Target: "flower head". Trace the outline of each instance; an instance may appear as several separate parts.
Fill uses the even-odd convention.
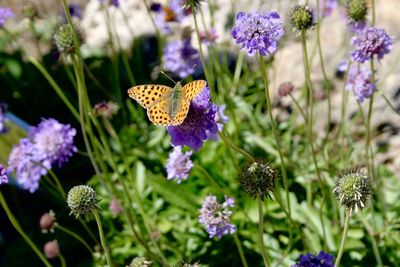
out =
[[[77,150],[73,143],[73,140],[76,134],[76,130],[69,125],[59,123],[58,121],[52,118],[47,119],[43,119],[41,123],[37,127],[33,127],[30,132],[29,136],[32,141],[36,150],[36,153],[40,154],[43,160],[48,160],[52,164],[57,162],[59,167],[70,158]]]
[[[371,27],[363,30],[356,33],[356,36],[352,38],[352,44],[356,49],[352,53],[352,59],[358,62],[363,63],[372,59],[376,56],[379,60],[383,58],[385,54],[389,53],[391,51],[393,44],[393,39],[386,33],[384,29]]]
[[[60,249],[57,240],[47,242],[44,246],[44,252],[47,258],[51,259],[54,258],[58,257],[58,256],[60,253]]]
[[[175,146],[181,146],[185,145],[190,147],[197,151],[202,145],[204,141],[217,137],[218,127],[215,119],[217,111],[217,106],[210,102],[210,92],[208,87],[205,87],[191,102],[187,116],[181,125],[173,126],[168,126],[168,132],[171,137],[171,143]]]
[[[133,259],[129,266],[126,267],[147,267],[151,266],[151,264],[152,262],[147,260],[146,258],[142,257],[137,257]]]
[[[14,146],[9,156],[8,162],[8,166],[9,170],[15,172],[17,181],[23,188],[28,190],[32,193],[36,191],[39,186],[40,177],[47,174],[47,169],[51,168],[49,161],[43,159],[43,154],[39,154],[37,153],[35,145],[26,138],[22,138],[18,144]]]
[[[70,24],[66,23],[62,23],[57,26],[55,31],[53,35],[53,39],[55,44],[57,48],[60,53],[68,54],[72,54],[76,52],[76,49],[74,39],[74,30],[75,30],[78,36],[78,40],[80,44],[83,40],[82,35],[80,30],[78,30],[76,26],[72,27]]]
[[[41,228],[43,232],[52,231],[53,231],[56,221],[55,213],[51,210],[47,213],[45,213],[41,216],[39,224],[40,224],[40,228]]]
[[[185,78],[190,75],[194,73],[194,67],[199,64],[199,55],[197,50],[191,46],[191,38],[186,38],[182,40],[175,40],[168,43],[164,49],[164,60],[165,68],[179,76],[181,78]]]
[[[293,91],[294,87],[292,83],[290,82],[284,82],[279,85],[278,92],[279,97],[283,97],[287,96]]]
[[[2,133],[6,133],[8,130],[5,125],[6,120],[5,115],[5,114],[7,110],[7,104],[5,103],[0,103],[0,134]]]
[[[284,31],[282,25],[282,20],[277,12],[260,13],[258,12],[251,13],[239,12],[236,16],[235,24],[231,32],[232,37],[236,40],[236,43],[241,45],[241,49],[246,49],[249,55],[253,55],[257,52],[264,56],[271,55],[277,51],[277,43],[284,34]]]
[[[117,113],[119,107],[118,106],[115,102],[110,101],[108,102],[103,101],[96,104],[93,109],[93,113],[97,116],[100,116],[106,118],[110,118],[115,114]]]
[[[363,102],[366,98],[370,98],[376,89],[376,85],[372,81],[372,73],[370,69],[363,66],[357,66],[357,64],[354,64],[350,67],[348,75],[348,79],[345,86],[346,90],[352,90],[358,102]],[[347,70],[347,64],[346,67]]]
[[[210,195],[205,198],[203,204],[201,210],[200,208],[199,222],[205,226],[210,238],[216,236],[220,238],[224,235],[233,233],[236,231],[236,227],[232,224],[231,224],[229,220],[232,213],[229,209],[234,207],[234,199],[225,196],[225,200],[222,204],[218,202],[216,196]]]
[[[1,164],[0,165],[0,185],[8,183],[7,169]]]
[[[81,215],[86,215],[93,211],[97,208],[97,203],[98,201],[96,193],[90,186],[82,185],[73,187],[68,193],[67,200],[68,205],[71,210],[70,214],[74,214],[77,218]]]
[[[320,251],[318,255],[315,255],[308,253],[305,255],[300,255],[299,259],[297,264],[291,266],[294,267],[333,267],[334,265],[334,256],[323,251]]]
[[[170,154],[167,163],[166,167],[167,171],[167,179],[170,180],[175,179],[178,184],[183,180],[188,178],[190,171],[194,165],[192,161],[190,159],[191,154],[192,156],[192,151],[188,151],[184,153],[183,154],[181,146],[176,146]]]
[[[368,12],[368,8],[367,3],[365,0],[349,0],[346,5],[346,10],[350,21],[357,22],[366,21],[366,17]]]
[[[14,17],[15,15],[13,11],[9,8],[5,7],[0,7],[0,28],[4,26],[5,22],[9,19]]]
[[[336,179],[335,187],[333,193],[336,195],[340,202],[345,208],[357,211],[359,209],[363,209],[372,192],[372,187],[371,182],[368,176],[360,170],[357,169],[344,172]]]
[[[123,209],[119,201],[119,200],[116,199],[112,199],[112,200],[109,205],[109,209],[112,213],[115,216],[119,215],[123,210]]]
[[[326,17],[331,15],[335,8],[337,8],[338,4],[338,0],[317,0],[319,1],[320,13],[322,16]]]
[[[262,160],[257,160],[248,164],[247,164],[240,174],[239,179],[240,184],[243,190],[253,198],[258,198],[262,200],[270,197],[270,193],[273,191],[276,178],[277,178],[277,172],[272,168],[270,164]]]
[[[215,28],[213,28],[209,31],[204,31],[200,32],[200,36],[201,40],[204,44],[209,45],[215,42],[218,37],[217,33]]]
[[[290,20],[295,29],[299,31],[307,30],[312,28],[315,24],[315,18],[313,10],[307,5],[296,5],[293,9],[290,15]]]
[[[187,13],[183,7],[183,0],[170,0],[167,6],[156,4],[151,6],[151,10],[156,13],[155,17],[155,21],[158,27],[163,34],[170,34],[174,31],[172,29],[172,24],[182,22],[185,17]]]

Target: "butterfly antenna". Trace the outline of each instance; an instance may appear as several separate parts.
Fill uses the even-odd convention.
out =
[[[176,81],[175,81],[168,75],[163,71],[161,69],[160,73],[161,73],[167,77],[167,78],[173,82],[175,83],[173,84],[177,84]]]

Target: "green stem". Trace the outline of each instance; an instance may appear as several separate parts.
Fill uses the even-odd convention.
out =
[[[242,246],[238,235],[237,230],[233,235],[234,240],[240,256],[242,263],[242,264],[244,267],[248,267],[248,265],[246,259],[244,255]]]
[[[292,228],[291,205],[289,195],[289,186],[287,174],[287,170],[283,153],[281,143],[272,112],[272,105],[269,92],[269,80],[267,70],[265,64],[264,58],[259,54],[259,58],[262,75],[264,80],[265,94],[267,109],[269,117],[272,130],[275,140],[280,160],[280,164],[281,172],[283,179],[284,187],[286,195],[286,198],[289,216],[289,231],[290,247],[292,242]]]
[[[111,258],[110,252],[106,244],[101,221],[98,213],[95,209],[93,212],[93,213],[95,217],[98,228],[101,244],[105,253],[108,265],[110,267],[114,266],[112,261]]]
[[[235,94],[236,93],[241,73],[244,60],[244,53],[239,53],[236,64],[233,79],[233,94]]]
[[[0,191],[0,202],[8,217],[12,225],[28,244],[41,260],[44,264],[47,267],[52,267],[52,266],[41,251],[40,251],[30,238],[25,233],[15,217],[14,217],[7,204],[7,203],[4,198],[2,193]]]
[[[269,262],[266,252],[265,254],[264,241],[263,235],[264,233],[263,227],[264,229],[264,223],[263,204],[262,200],[258,198],[257,200],[258,202],[259,220],[259,239],[260,251],[263,258],[264,264],[267,267],[269,266]]]
[[[372,2],[372,23],[371,21],[372,26],[374,26],[376,21],[376,11],[375,4],[375,0],[370,1]]]
[[[254,158],[248,153],[231,142],[223,133],[224,132],[219,131],[218,134],[220,138],[224,141],[224,143],[234,150],[240,153],[249,161],[254,161]]]
[[[67,266],[66,263],[65,259],[62,255],[61,252],[58,256],[60,260],[61,264],[62,267],[66,267]]]
[[[360,220],[368,232],[369,238],[371,242],[374,255],[377,262],[377,266],[382,267],[383,267],[383,265],[379,250],[379,249],[376,242],[373,228],[366,220],[362,215],[357,214],[358,219],[360,219]]]
[[[212,176],[208,173],[206,169],[204,169],[201,165],[197,164],[195,164],[194,167],[204,174],[204,175],[207,179],[208,180],[214,185],[216,189],[220,191],[226,195],[233,195],[233,193],[228,190],[227,190],[223,187],[220,186]]]
[[[306,124],[307,122],[307,117],[304,112],[304,111],[296,99],[291,92],[289,95],[295,105],[301,114],[305,122]]]
[[[86,243],[84,239],[77,234],[70,230],[62,226],[57,223],[56,225],[55,223],[55,228],[57,228],[62,231],[71,236],[77,240],[87,248],[91,255],[92,253],[93,255],[93,251],[91,247]]]
[[[396,114],[400,116],[400,112],[395,108],[388,98],[383,92],[383,91],[379,89],[377,90],[378,92],[384,99],[388,105]]]
[[[349,227],[349,223],[352,213],[352,208],[351,208],[347,210],[344,227],[342,238],[338,254],[336,258],[335,265],[333,266],[338,267],[340,267],[339,266],[344,250],[345,240],[346,242]]]

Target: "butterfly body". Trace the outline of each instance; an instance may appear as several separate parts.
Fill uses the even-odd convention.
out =
[[[190,106],[190,102],[197,94],[201,92],[206,85],[206,81],[202,80],[197,80],[182,86],[179,82],[172,88],[168,86],[160,85],[143,85],[135,86],[129,89],[128,90],[128,95],[139,103],[143,107],[147,109],[147,114],[151,122],[156,125],[178,125],[182,123],[186,117]]]

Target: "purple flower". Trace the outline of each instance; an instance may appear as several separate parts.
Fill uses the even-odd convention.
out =
[[[264,56],[273,54],[277,49],[277,41],[285,34],[282,25],[282,20],[277,12],[261,13],[257,12],[251,13],[239,12],[236,16],[236,21],[231,33],[237,44],[241,44],[241,49],[246,49],[249,55],[254,55],[257,51]]]
[[[358,66],[358,64],[354,64],[350,67],[348,75],[348,79],[345,86],[346,90],[352,90],[358,102],[363,102],[367,98],[371,97],[374,92],[375,92],[376,88],[375,84],[371,82],[372,77],[372,73],[370,69],[363,66]],[[340,63],[340,68],[346,71],[348,67],[348,65],[344,63]]]
[[[230,223],[230,217],[233,212],[228,209],[234,207],[234,199],[225,196],[225,202],[221,204],[218,202],[216,196],[210,195],[205,198],[205,199],[200,210],[199,222],[204,225],[208,234],[211,239],[216,235],[220,239],[223,235],[235,233],[236,227]]]
[[[338,4],[338,1],[336,0],[319,0],[320,14],[325,17],[330,16],[335,8],[337,8]]]
[[[7,104],[4,103],[0,103],[0,134],[5,133],[8,131],[8,130],[5,125],[6,120],[5,115],[6,110],[7,112]]]
[[[169,34],[173,32],[171,25],[173,23],[181,23],[186,15],[186,13],[183,7],[183,0],[171,0],[167,6],[162,6],[158,4],[151,4],[151,10],[156,13],[155,20],[156,24],[162,33]]]
[[[0,7],[0,27],[3,27],[5,23],[9,18],[13,18],[15,15],[13,11],[9,8],[5,7]]]
[[[74,136],[76,135],[76,130],[69,125],[59,123],[58,121],[52,118],[47,119],[43,119],[41,123],[37,127],[33,127],[30,132],[29,136],[33,143],[36,150],[36,153],[40,154],[43,159],[49,161],[50,164],[57,162],[60,167],[64,161],[65,163],[77,150],[73,143]]]
[[[306,255],[302,255],[300,256],[297,264],[291,266],[294,267],[333,267],[334,265],[334,256],[323,251],[320,251],[318,255],[315,255],[308,253]]]
[[[103,4],[106,2],[109,4],[113,5],[111,6],[119,7],[120,3],[120,1],[118,0],[99,0],[100,3]]]
[[[175,179],[178,184],[183,180],[187,179],[192,168],[194,166],[192,161],[190,159],[191,154],[192,156],[192,151],[188,151],[184,153],[182,153],[182,149],[180,146],[176,146],[173,150],[169,155],[169,156],[166,167],[167,171],[167,180],[171,180]]]
[[[71,3],[73,4],[69,4],[68,6],[71,17],[75,17],[79,19],[82,19],[82,9],[81,5]],[[62,13],[64,20],[65,21],[66,21],[65,12]]]
[[[7,169],[1,164],[0,165],[0,185],[8,183]]]
[[[366,21],[362,20],[360,21],[356,21],[350,20],[348,23],[349,29],[354,32],[356,33],[361,32],[365,29],[366,29],[367,25]]]
[[[47,174],[47,169],[51,168],[50,164],[48,160],[43,161],[43,154],[38,154],[35,147],[27,138],[22,138],[17,146],[14,146],[9,156],[8,163],[8,167],[9,171],[15,172],[17,181],[23,188],[28,190],[32,193],[36,191],[39,186],[40,177]],[[44,167],[40,166],[43,165]]]
[[[187,116],[182,124],[175,126],[168,126],[168,132],[171,137],[171,142],[173,146],[181,146],[185,145],[190,147],[197,151],[202,145],[205,140],[211,139],[217,137],[218,127],[215,118],[217,111],[217,106],[210,102],[210,89],[206,86],[191,102]]]
[[[217,33],[215,28],[212,28],[210,31],[206,31],[200,32],[200,37],[202,42],[207,45],[210,45],[215,42],[218,37]]]
[[[223,127],[226,122],[228,122],[229,118],[229,117],[224,114],[224,113],[226,106],[224,105],[220,105],[222,106],[217,106],[217,111],[215,116],[215,120],[217,124],[218,130],[221,131],[223,130]]]
[[[389,53],[391,51],[393,44],[393,39],[383,29],[370,27],[358,32],[356,36],[352,38],[352,44],[357,48],[352,54],[352,59],[357,62],[364,63],[364,62],[372,59],[376,55],[379,60],[383,58],[385,54]]]
[[[176,74],[181,78],[185,78],[194,72],[194,66],[199,64],[199,55],[197,50],[191,46],[191,41],[190,37],[185,39],[172,41],[167,44],[164,50],[164,58],[165,68],[172,72]]]
[[[114,216],[116,216],[120,214],[123,210],[123,209],[120,203],[117,199],[112,199],[112,200],[109,205],[109,209]]]
[[[93,109],[93,113],[97,116],[100,116],[109,119],[115,114],[117,113],[119,107],[118,106],[115,102],[109,101],[110,102],[101,101],[95,105]]]

